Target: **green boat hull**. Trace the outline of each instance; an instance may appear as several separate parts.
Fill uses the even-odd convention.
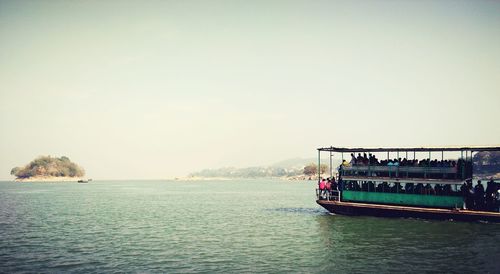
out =
[[[444,196],[430,195],[410,194],[394,193],[374,192],[358,191],[346,190],[342,192],[342,201],[351,202],[359,202],[379,204],[402,205],[438,208],[462,208],[464,202],[462,196]]]

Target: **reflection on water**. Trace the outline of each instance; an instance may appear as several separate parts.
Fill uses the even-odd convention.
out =
[[[413,219],[394,219],[386,218],[318,215],[315,219],[317,223],[325,260],[329,261],[325,267],[324,271],[363,272],[370,269],[385,272],[398,272],[402,270],[414,272],[438,272],[442,273],[457,272],[465,273],[476,272],[498,273],[500,266],[498,259],[500,255],[500,224],[463,223],[444,221],[432,221]]]

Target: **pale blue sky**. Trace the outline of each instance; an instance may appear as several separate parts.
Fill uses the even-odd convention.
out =
[[[500,2],[490,1],[0,1],[0,179],[9,179],[11,167],[25,164],[38,155],[65,155],[83,166],[91,178],[165,178],[184,175],[191,171],[210,167],[259,165],[294,157],[315,157],[317,146],[355,146],[498,145],[500,141]]]

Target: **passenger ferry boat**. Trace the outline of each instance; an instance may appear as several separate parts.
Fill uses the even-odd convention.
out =
[[[477,221],[500,222],[499,203],[499,196],[500,184],[489,178],[482,183],[487,182],[487,186],[476,182],[477,187],[473,187],[473,168],[472,155],[477,152],[492,151],[500,151],[500,147],[462,147],[452,148],[448,147],[418,148],[348,148],[328,147],[318,149],[318,174],[320,174],[321,158],[321,152],[328,152],[330,156],[330,172],[332,183],[329,189],[316,189],[317,203],[332,213],[346,215],[364,215],[386,217],[403,217],[465,221]],[[332,158],[335,152],[342,156],[342,163],[338,169],[338,174],[336,179],[333,175]],[[454,160],[444,159],[444,152],[461,156]],[[379,160],[372,153],[387,155],[387,159]],[[440,155],[441,160],[432,160],[432,153]],[[425,159],[417,160],[416,153],[425,155]],[[321,186],[323,179],[319,178],[318,185]],[[396,159],[390,159],[390,154],[395,155]],[[344,160],[346,153],[349,158]]]

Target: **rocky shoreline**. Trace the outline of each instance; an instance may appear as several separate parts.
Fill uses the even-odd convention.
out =
[[[22,178],[17,178],[13,181],[18,182],[77,182],[80,180],[84,180],[84,178],[82,177],[64,177],[46,176],[34,176],[36,177]]]

